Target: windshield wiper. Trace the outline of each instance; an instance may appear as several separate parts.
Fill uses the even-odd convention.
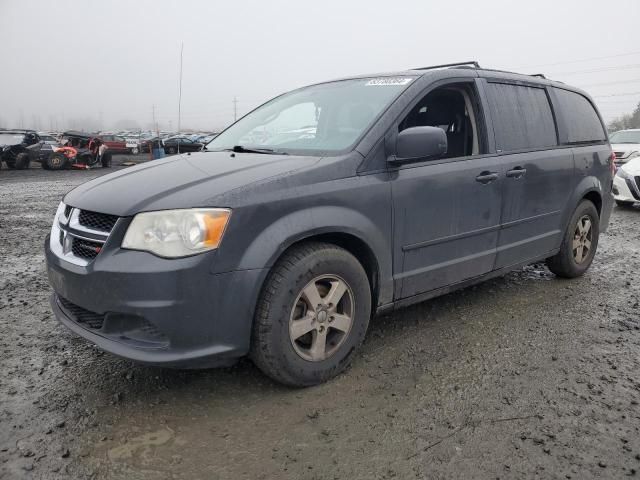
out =
[[[229,149],[224,149],[227,151],[232,151],[238,153],[248,153],[269,154],[284,155],[288,155],[288,153],[276,151],[272,149],[265,148],[261,148],[245,147],[241,145],[236,145]]]

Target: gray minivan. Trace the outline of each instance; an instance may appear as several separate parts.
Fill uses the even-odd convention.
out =
[[[287,385],[306,386],[323,382],[344,370],[364,338],[371,315],[419,302],[543,259],[556,275],[573,278],[584,273],[594,258],[600,232],[606,228],[611,213],[614,160],[605,129],[592,100],[583,91],[543,78],[481,68],[474,62],[351,78],[313,85],[281,95],[250,112],[211,141],[204,151],[151,162],[94,179],[64,195],[45,246],[49,279],[53,288],[52,307],[58,319],[70,329],[113,354],[152,365],[193,368],[227,365],[247,354],[268,376]]]

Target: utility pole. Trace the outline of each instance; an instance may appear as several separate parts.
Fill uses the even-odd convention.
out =
[[[237,119],[237,104],[238,102],[237,97],[234,96],[233,102],[234,108],[234,123]]]
[[[180,62],[180,68],[179,87],[179,91],[178,114],[178,133],[180,133],[181,127],[181,107],[182,87],[182,83],[183,61],[183,48],[184,44],[182,41],[181,45]]]

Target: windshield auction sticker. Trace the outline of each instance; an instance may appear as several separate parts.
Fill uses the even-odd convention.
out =
[[[412,81],[412,78],[402,77],[380,77],[382,78],[377,78],[369,80],[364,86],[389,86],[406,85]]]

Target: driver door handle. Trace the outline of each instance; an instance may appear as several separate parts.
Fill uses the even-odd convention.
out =
[[[494,172],[484,171],[479,175],[475,178],[477,182],[479,182],[483,184],[487,184],[494,181],[498,178],[498,173]]]
[[[506,177],[513,178],[519,178],[523,177],[526,173],[526,169],[525,169],[521,167],[515,167],[515,168],[506,172]]]

